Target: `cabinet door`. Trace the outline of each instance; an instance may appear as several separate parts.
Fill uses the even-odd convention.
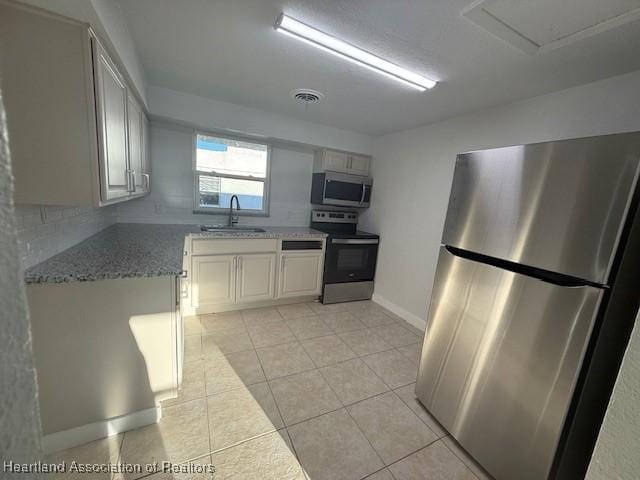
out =
[[[323,161],[323,170],[335,171],[340,172],[349,172],[349,155],[339,152],[325,151]]]
[[[141,190],[147,193],[151,191],[151,181],[150,177],[151,171],[151,154],[150,131],[149,120],[143,112],[142,129],[142,140],[143,144],[142,161],[142,168],[141,173],[142,181]]]
[[[144,157],[143,122],[144,114],[139,104],[133,96],[129,93],[128,97],[127,108],[128,132],[129,160],[129,166],[131,173],[131,180],[132,193],[139,193],[143,191],[144,181],[143,173],[144,167]]]
[[[236,256],[232,255],[213,255],[211,256],[193,257],[192,264],[193,265],[191,282],[193,307],[199,307],[210,305],[225,305],[235,303],[236,283]]]
[[[276,254],[251,254],[238,256],[238,279],[236,303],[247,303],[264,300],[269,300],[274,298],[275,290],[275,276]]]
[[[280,266],[279,297],[283,298],[310,295],[318,295],[321,293],[322,279],[322,271],[324,252],[320,253],[281,253]]]
[[[96,101],[98,121],[101,194],[102,202],[128,196],[129,192],[127,129],[127,91],[121,76],[106,52],[94,38],[93,42],[94,52],[94,65],[96,88]]]
[[[369,175],[370,159],[369,157],[354,155],[350,156],[350,173],[360,175],[367,176]]]

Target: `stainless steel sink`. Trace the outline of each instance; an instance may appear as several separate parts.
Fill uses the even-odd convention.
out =
[[[211,232],[232,233],[237,232],[260,233],[264,233],[265,229],[257,227],[252,227],[236,226],[230,227],[227,225],[201,225],[200,227],[202,231]]]

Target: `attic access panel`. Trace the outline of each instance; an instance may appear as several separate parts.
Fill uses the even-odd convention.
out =
[[[612,29],[640,18],[640,0],[478,0],[463,10],[462,15],[486,30],[517,48],[530,54],[542,53]]]

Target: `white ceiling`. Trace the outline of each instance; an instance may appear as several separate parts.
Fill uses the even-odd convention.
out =
[[[546,93],[640,69],[640,21],[634,21],[548,52],[532,55],[522,52],[459,15],[472,0],[120,0],[150,84],[287,115],[340,128],[376,135],[418,126],[489,106]],[[434,89],[421,93],[275,32],[272,25],[281,11],[400,65],[441,82]],[[289,92],[297,88],[313,88],[327,95],[323,102],[306,108],[290,98]],[[570,0],[579,9],[595,8],[600,2],[592,0]]]

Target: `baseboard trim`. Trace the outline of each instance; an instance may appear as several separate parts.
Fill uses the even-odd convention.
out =
[[[372,297],[372,301],[378,304],[396,315],[415,327],[425,332],[426,326],[426,321],[423,319],[417,316],[388,300],[378,294],[374,293]]]
[[[137,411],[124,415],[105,420],[84,425],[70,429],[53,433],[43,436],[42,442],[44,453],[48,454],[70,448],[130,430],[158,422],[161,417],[161,406],[156,406],[148,409]]]
[[[318,300],[318,295],[307,295],[309,296],[290,297],[239,304],[215,305],[204,305],[197,307],[192,307],[189,309],[183,309],[183,313],[186,316],[201,315],[205,314],[218,313],[264,307],[274,307],[293,304],[313,302]],[[189,312],[189,314],[184,312]]]

